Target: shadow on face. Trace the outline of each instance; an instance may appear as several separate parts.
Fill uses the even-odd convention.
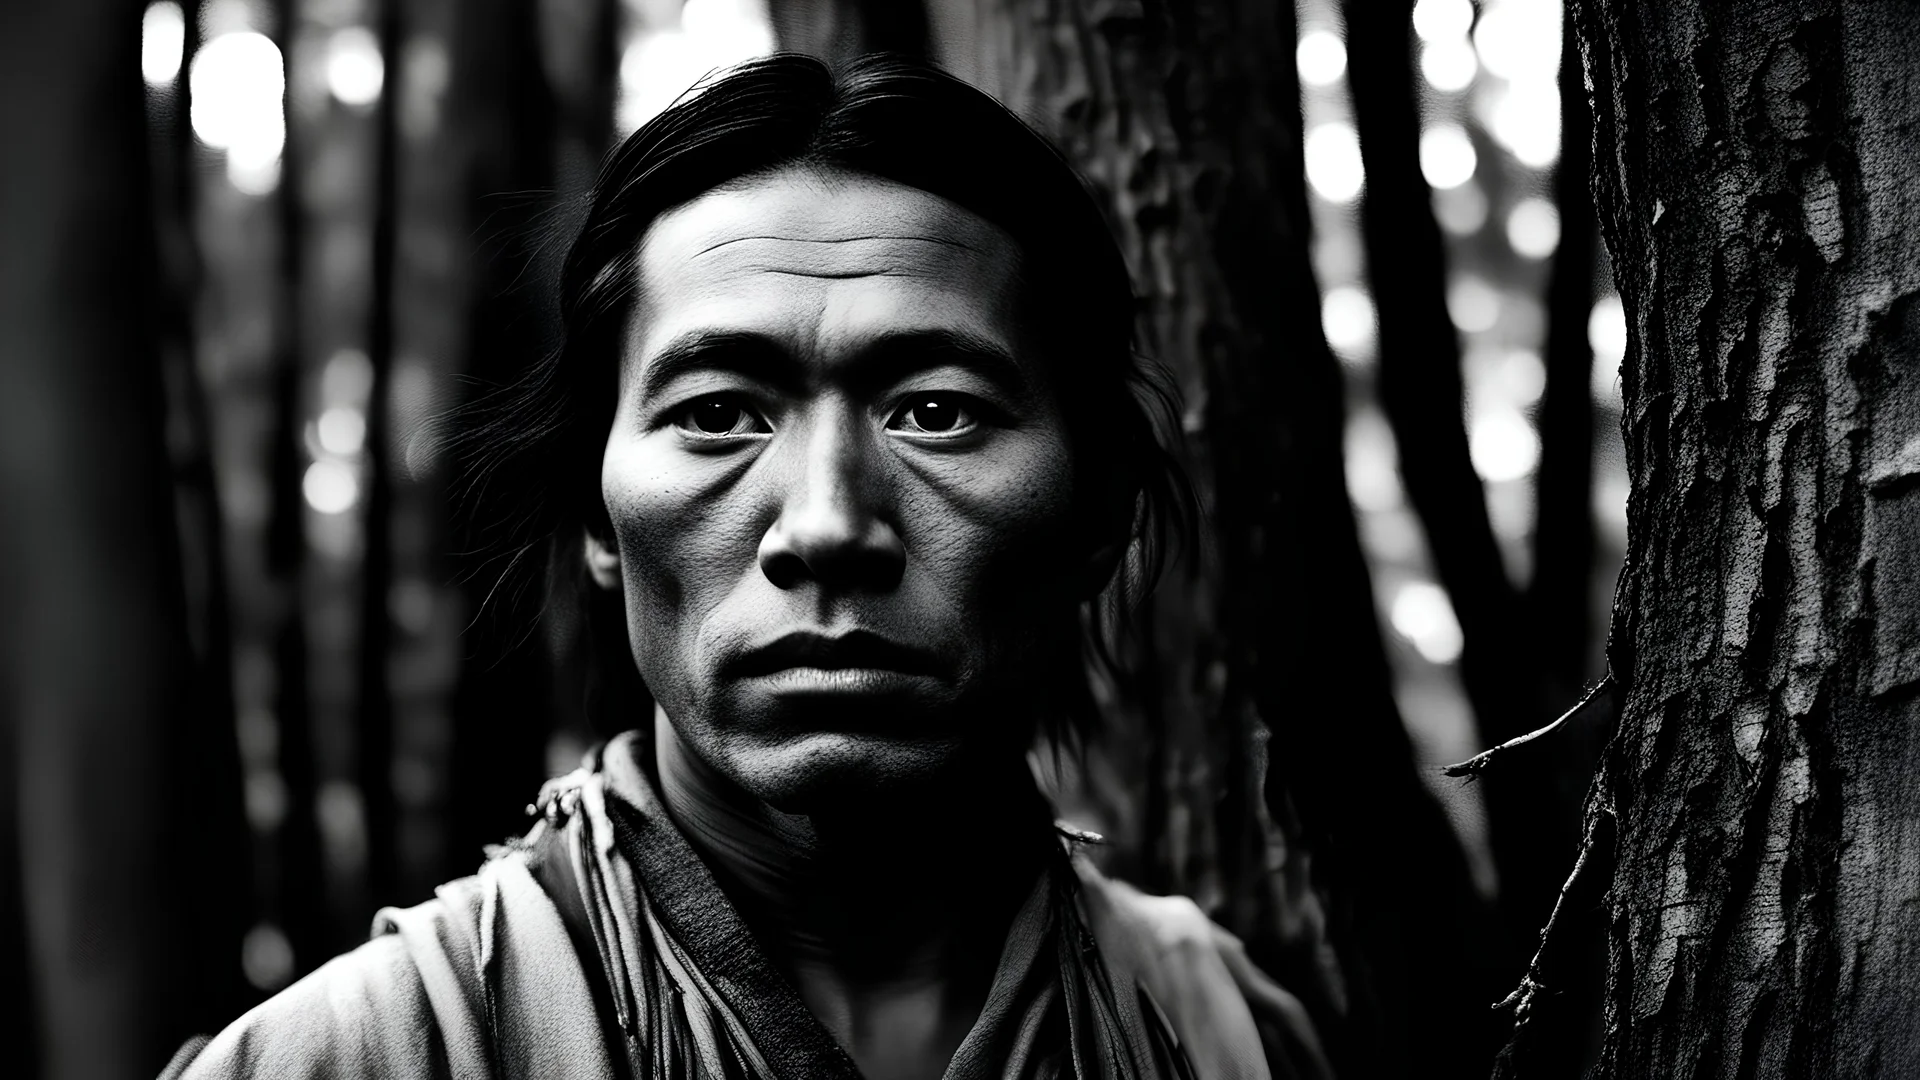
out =
[[[639,244],[637,295],[600,479],[614,543],[587,541],[597,581],[623,590],[634,660],[686,745],[752,795],[790,809],[935,778],[975,751],[1020,753],[1026,746],[1045,664],[1076,661],[1070,642],[1089,555],[1075,545],[1073,468],[1059,386],[1019,318],[1020,253],[1005,232],[957,205],[914,188],[863,175],[786,170],[713,191],[657,218]]]

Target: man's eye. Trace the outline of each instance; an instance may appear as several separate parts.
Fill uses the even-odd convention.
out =
[[[716,396],[698,399],[682,408],[674,423],[683,430],[700,437],[715,438],[764,433],[770,430],[764,421],[749,407],[738,399],[728,396]]]
[[[968,400],[962,395],[938,392],[927,392],[910,395],[887,423],[887,428],[912,434],[955,436],[968,433],[978,426],[978,420]]]

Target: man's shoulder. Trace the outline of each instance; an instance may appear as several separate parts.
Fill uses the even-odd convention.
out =
[[[400,936],[381,935],[333,959],[242,1016],[210,1040],[187,1062],[176,1063],[183,1080],[249,1077],[444,1077],[450,1075],[417,966]]]
[[[1103,874],[1082,856],[1072,859],[1080,882],[1082,906],[1111,977],[1122,985],[1131,981],[1146,1008],[1159,1012],[1160,1021],[1175,1034],[1201,1075],[1228,1077],[1331,1077],[1313,1022],[1298,999],[1261,971],[1250,959],[1242,942],[1185,896],[1154,896]]]
[[[598,1033],[575,1020],[554,1032],[547,1021],[566,1012],[593,1014],[577,958],[553,905],[531,870],[538,854],[525,844],[496,850],[478,874],[439,886],[433,899],[411,907],[383,909],[375,918],[371,940],[334,959],[241,1017],[171,1073],[187,1080],[250,1077],[477,1077],[539,1075],[556,1052],[582,1053],[589,1064],[602,1055],[571,1044],[598,1044]]]

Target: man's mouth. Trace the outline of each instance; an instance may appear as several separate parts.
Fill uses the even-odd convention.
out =
[[[943,676],[945,667],[933,652],[904,645],[869,631],[856,630],[836,635],[805,631],[791,633],[752,649],[727,665],[727,674],[737,678],[766,678],[775,692],[835,694],[871,694],[903,689],[909,684]]]

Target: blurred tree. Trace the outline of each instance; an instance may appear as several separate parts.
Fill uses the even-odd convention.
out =
[[[361,566],[360,620],[356,662],[356,777],[363,801],[367,851],[367,891],[379,904],[396,900],[398,811],[394,788],[394,708],[390,672],[395,639],[392,622],[394,481],[392,400],[395,359],[396,254],[399,204],[398,94],[391,89],[404,85],[402,0],[380,0],[377,26],[386,92],[380,94],[375,111],[373,207],[366,348],[372,378],[366,405],[364,554]]]
[[[1546,381],[1537,416],[1542,449],[1536,478],[1532,576],[1525,593],[1527,638],[1535,652],[1531,672],[1537,683],[1542,715],[1578,698],[1584,681],[1593,678],[1595,548],[1593,498],[1595,415],[1588,323],[1595,298],[1597,227],[1591,189],[1592,123],[1571,12],[1565,15],[1560,67],[1561,154],[1553,179],[1560,234],[1547,285]],[[1564,853],[1578,840],[1579,807],[1611,725],[1595,714],[1506,760],[1487,780],[1490,789],[1513,786],[1509,774],[1524,770],[1533,780],[1500,806],[1506,814],[1544,817],[1511,856],[1531,859],[1542,876],[1564,874],[1571,866]],[[1552,981],[1559,998],[1553,1011],[1538,1017],[1509,1053],[1528,1076],[1582,1075],[1597,1053],[1604,949],[1598,935],[1588,934],[1558,957]],[[1532,951],[1547,913],[1547,882],[1535,881],[1537,905],[1522,908],[1512,929],[1521,947]],[[1509,667],[1508,678],[1525,677]]]
[[[472,251],[463,252],[472,268],[464,371],[479,394],[516,376],[532,356],[555,345],[556,314],[536,257],[553,203],[555,102],[542,69],[537,6],[517,0],[478,0],[464,5],[452,29],[448,124],[461,155],[452,165],[464,174]],[[543,781],[553,682],[538,633],[545,574],[520,572],[544,565],[547,547],[501,549],[502,522],[478,517],[456,546],[470,555],[463,571],[470,626],[463,638],[463,664],[453,712],[447,876],[472,873],[484,846],[525,830],[524,807]]]
[[[1592,426],[1584,337],[1591,265],[1591,239],[1567,235],[1591,218],[1575,209],[1562,233],[1563,255],[1555,264],[1556,300],[1549,343],[1551,394],[1539,423],[1548,440],[1542,465],[1535,603],[1528,605],[1507,574],[1487,510],[1486,495],[1468,452],[1459,339],[1447,307],[1448,261],[1420,162],[1421,114],[1413,67],[1412,2],[1399,0],[1385,7],[1344,0],[1352,95],[1366,173],[1363,218],[1369,277],[1380,315],[1379,394],[1400,450],[1400,471],[1425,533],[1435,569],[1458,615],[1463,637],[1460,672],[1482,740],[1494,745],[1525,734],[1570,702],[1584,666],[1591,523],[1588,502]],[[1563,738],[1531,745],[1525,758],[1483,773],[1490,845],[1498,878],[1505,970],[1522,972],[1571,863],[1568,854],[1578,842],[1580,786],[1592,764],[1582,741]]]
[[[1623,375],[1633,523],[1609,651],[1624,711],[1589,800],[1590,837],[1562,915],[1604,896],[1609,960],[1600,1076],[1910,1076],[1920,1072],[1920,1044],[1912,1036],[1920,973],[1906,953],[1920,887],[1910,867],[1920,804],[1914,733],[1920,729],[1920,404],[1920,147],[1911,130],[1920,106],[1920,17],[1905,3],[1641,4],[1585,0],[1576,9],[1597,107],[1595,192],[1630,330]],[[1519,1015],[1560,1007],[1539,966]],[[1564,933],[1557,921],[1543,948],[1549,962]]]
[[[10,232],[0,258],[0,498],[0,593],[7,598],[1,776],[9,926],[9,1057],[18,1072],[55,1078],[152,1075],[187,1033],[223,1018],[235,999],[241,927],[229,902],[248,894],[244,852],[227,845],[219,815],[237,805],[231,718],[195,708],[172,479],[163,436],[164,396],[156,348],[157,266],[140,80],[140,5],[126,0],[80,0],[14,9],[0,38],[0,134],[13,149],[0,194]]]
[[[1143,680],[1111,705],[1104,753],[1145,756],[1112,772],[1134,778],[1112,803],[1141,808],[1116,840],[1115,866],[1155,889],[1190,893],[1248,941],[1258,957],[1307,1000],[1346,1076],[1481,1075],[1498,1034],[1479,999],[1495,986],[1485,918],[1452,831],[1413,773],[1411,748],[1395,704],[1343,472],[1341,375],[1319,331],[1318,292],[1309,263],[1293,18],[1287,6],[1226,0],[1184,4],[998,2],[933,6],[938,56],[1053,135],[1103,198],[1141,294],[1142,347],[1170,368],[1187,398],[1188,459],[1212,525],[1211,548],[1155,596]]]
[[[1593,495],[1594,413],[1592,383],[1593,354],[1587,327],[1595,298],[1597,224],[1590,185],[1592,126],[1579,49],[1569,12],[1565,15],[1558,81],[1560,105],[1561,151],[1553,179],[1559,234],[1547,287],[1546,381],[1537,416],[1542,452],[1535,485],[1537,507],[1531,579],[1527,590],[1528,628],[1551,701],[1571,701],[1591,676],[1590,594],[1595,557]]]
[[[285,788],[285,807],[270,849],[277,864],[277,889],[266,914],[278,920],[292,949],[295,973],[312,969],[337,950],[342,938],[328,926],[321,838],[317,817],[318,785],[309,674],[309,645],[302,594],[308,556],[302,481],[307,462],[302,390],[305,374],[301,293],[305,275],[307,229],[303,200],[303,181],[307,165],[301,141],[303,125],[288,122],[281,157],[281,179],[273,198],[278,227],[271,366],[272,440],[268,464],[269,496],[266,563],[277,598],[273,648],[278,771]],[[297,17],[296,0],[277,0],[273,23],[290,84],[300,76],[298,52],[289,47]]]

